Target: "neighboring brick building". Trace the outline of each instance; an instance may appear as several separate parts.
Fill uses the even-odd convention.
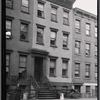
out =
[[[93,91],[97,91],[97,16],[95,15],[78,8],[74,8],[73,11],[74,20],[73,20],[75,24],[73,24],[73,55],[73,59],[72,57],[73,61],[73,72],[72,79],[74,88],[79,90],[82,93],[91,93],[92,95]]]
[[[12,1],[6,0],[6,64],[7,86],[11,85],[10,81],[14,76],[14,80],[17,75],[17,78],[20,84],[24,86],[27,85],[27,81],[21,79],[23,71],[27,73],[27,78],[28,80],[31,75],[37,80],[35,81],[41,81],[43,76],[47,76],[49,80],[55,87],[60,89],[65,88],[71,88],[72,78],[72,72],[71,74],[72,68],[72,36],[73,32],[72,29],[73,21],[72,23],[73,18],[72,16],[73,12],[72,10],[72,6],[75,1],[76,0],[29,0],[10,0]]]

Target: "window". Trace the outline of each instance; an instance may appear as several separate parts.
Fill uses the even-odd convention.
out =
[[[75,52],[76,54],[80,54],[80,41],[75,41]]]
[[[38,17],[42,17],[43,19],[44,15],[44,4],[43,3],[39,3],[38,1],[38,8],[37,15]]]
[[[51,21],[53,21],[57,22],[57,8],[53,7],[51,9]]]
[[[80,32],[80,20],[77,20],[76,18],[75,24],[75,28],[76,32]]]
[[[63,48],[68,48],[68,34],[63,33]]]
[[[43,44],[43,38],[44,28],[40,27],[37,27],[37,43],[39,44]]]
[[[52,45],[56,46],[56,32],[52,30],[51,29],[51,34],[50,43],[51,47]]]
[[[28,38],[28,24],[24,23],[21,23],[21,29],[20,36],[20,40],[24,40],[25,41],[26,40],[27,42]]]
[[[7,39],[11,38],[12,34],[11,30],[12,32],[12,21],[10,20],[6,20],[6,38],[9,38]]]
[[[8,77],[9,73],[10,61],[10,54],[6,54],[6,77]]]
[[[86,23],[86,35],[88,35],[89,37],[90,33],[90,24],[88,23]]]
[[[97,57],[97,45],[95,45],[95,57]]]
[[[90,55],[90,44],[88,43],[86,43],[86,48],[85,46],[86,51],[85,55],[86,53],[86,56],[88,56]]]
[[[21,9],[23,12],[29,12],[29,0],[22,0],[22,4]]]
[[[63,59],[62,64],[62,77],[68,77],[68,61],[64,61]]]
[[[6,0],[6,7],[11,8],[13,8],[13,0]]]
[[[19,78],[22,78],[23,72],[27,71],[26,70],[27,64],[27,56],[25,55],[20,55],[19,58]]]
[[[50,76],[55,76],[56,66],[56,59],[50,59]]]
[[[86,64],[85,74],[85,78],[90,78],[90,64]]]
[[[69,23],[69,12],[65,12],[64,10],[63,15],[63,24],[68,25]]]
[[[97,39],[97,27],[95,25],[95,36]]]
[[[80,63],[75,63],[75,77],[80,77]]]
[[[97,79],[97,65],[95,65],[95,79]]]
[[[86,93],[90,93],[90,86],[86,86]]]

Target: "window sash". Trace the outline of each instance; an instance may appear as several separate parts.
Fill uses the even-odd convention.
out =
[[[21,32],[26,32],[27,34],[28,30],[28,25],[26,24],[21,23]]]
[[[86,86],[86,93],[89,93],[90,91],[90,86]]]
[[[56,8],[52,8],[51,10],[51,14],[56,15],[57,15],[57,9]]]
[[[69,15],[69,13],[68,12],[64,12],[63,15],[63,17],[68,19]]]
[[[67,69],[62,69],[62,76],[67,76]]]
[[[50,60],[50,68],[55,68],[56,66],[56,61],[54,60]]]
[[[63,61],[62,69],[63,68],[64,69],[68,69],[68,61]]]
[[[51,14],[51,20],[53,21],[57,21],[57,15],[55,14]]]
[[[75,24],[75,28],[80,29],[80,21],[78,20],[76,20]]]
[[[6,7],[12,8],[13,6],[13,1],[11,0],[6,0]]]
[[[97,37],[97,27],[95,27],[95,37]]]
[[[24,68],[28,67],[27,66],[27,57],[25,56],[20,56],[19,63],[19,67]]]
[[[22,0],[22,6],[27,7],[28,9],[29,4],[29,0]]]
[[[38,10],[43,11],[44,11],[44,5],[40,3],[38,3]]]
[[[86,30],[90,30],[90,24],[87,24],[86,22]]]
[[[64,24],[69,24],[69,22],[68,18],[65,18],[64,16],[63,21]]]

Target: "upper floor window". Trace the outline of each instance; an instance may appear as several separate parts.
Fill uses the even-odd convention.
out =
[[[76,18],[75,23],[75,28],[76,32],[80,32],[80,20],[77,20]]]
[[[21,29],[20,36],[20,40],[27,41],[28,39],[28,24],[24,23],[21,22]]]
[[[95,79],[97,79],[97,65],[95,65]]]
[[[37,40],[36,40],[38,44],[43,44],[43,40],[44,28],[42,27],[37,27]]]
[[[64,60],[62,60],[62,77],[68,77],[68,61]]]
[[[38,17],[42,17],[43,19],[44,15],[44,4],[39,2],[38,1],[38,6],[37,15]]]
[[[95,26],[95,36],[97,39],[97,26]]]
[[[12,21],[10,20],[6,20],[6,38],[11,38],[12,34],[12,31],[11,33],[12,29]]]
[[[53,76],[51,77],[55,76],[56,72],[56,59],[52,59],[51,57],[50,62],[50,73],[49,71],[50,76]]]
[[[63,24],[68,25],[69,25],[69,12],[64,11],[63,14]]]
[[[22,0],[21,10],[24,12],[29,12],[29,0]]]
[[[68,48],[68,35],[70,34],[67,34],[63,33],[63,48]]]
[[[80,77],[80,63],[75,63],[75,77]]]
[[[88,23],[86,23],[86,35],[90,36],[90,24]]]
[[[57,8],[53,7],[51,7],[51,21],[57,22]]]
[[[85,67],[86,65],[85,74],[85,78],[90,78],[90,64],[86,64]]]
[[[19,78],[23,78],[22,77],[23,72],[25,72],[27,67],[27,56],[25,55],[20,55],[19,58]]]
[[[13,8],[13,0],[6,0],[6,7],[11,8]]]
[[[6,54],[6,76],[7,78],[9,74],[10,64],[10,54]]]
[[[51,33],[50,44],[52,46],[56,46],[56,38],[57,32],[52,30],[51,29]]]
[[[87,42],[85,46],[86,52],[85,53],[88,57],[90,54],[90,44],[88,43]]]
[[[80,41],[77,41],[76,39],[75,44],[75,52],[76,54],[80,54]]]

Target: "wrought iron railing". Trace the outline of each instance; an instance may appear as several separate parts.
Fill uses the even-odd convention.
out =
[[[38,97],[39,90],[40,88],[37,82],[34,77],[31,76],[31,83],[33,86],[35,90],[35,97]]]
[[[57,90],[54,88],[52,84],[46,76],[43,76],[42,81],[47,84],[49,88],[52,92],[54,94],[55,98],[58,98],[57,94],[58,96],[58,94]]]

